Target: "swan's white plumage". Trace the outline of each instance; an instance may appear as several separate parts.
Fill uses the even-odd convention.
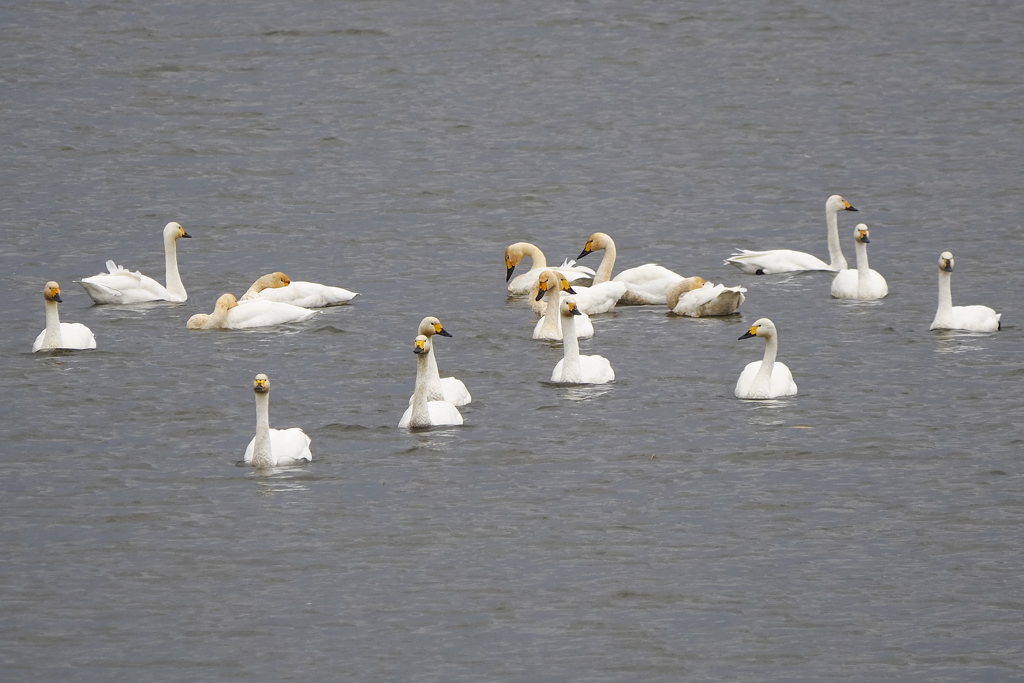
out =
[[[593,251],[604,250],[604,255],[594,278],[594,286],[610,281],[617,282],[626,285],[626,291],[617,299],[617,303],[623,305],[650,305],[665,304],[668,292],[675,284],[684,279],[683,276],[657,264],[651,263],[624,270],[613,278],[612,275],[617,256],[615,241],[607,233],[598,232],[591,235],[578,258],[582,258]]]
[[[763,318],[756,321],[740,339],[750,338],[755,336],[765,338],[766,344],[763,360],[747,364],[738,379],[734,391],[736,397],[746,399],[767,399],[798,394],[798,389],[790,370],[785,364],[776,361],[778,345],[777,329],[771,319]]]
[[[59,321],[58,304],[62,302],[59,285],[54,281],[48,281],[43,290],[44,296],[46,323],[46,327],[35,339],[32,348],[32,352],[44,351],[55,349],[93,349],[97,347],[94,335],[88,327],[80,323],[65,323]]]
[[[279,271],[267,274],[256,280],[239,301],[258,299],[290,304],[306,308],[320,308],[344,304],[353,299],[358,293],[339,287],[325,285],[317,283],[291,280],[285,273]]]
[[[711,283],[698,276],[693,276],[680,281],[669,290],[665,303],[673,314],[691,317],[725,316],[736,312],[745,300],[745,288],[740,286],[728,287],[724,285]]]
[[[560,303],[568,293],[574,292],[568,281],[559,271],[547,270],[539,276],[537,299],[544,298],[546,302],[545,314],[536,322],[532,335],[532,339],[551,340],[563,340],[562,316],[560,312]],[[591,338],[594,334],[594,325],[587,314],[580,312],[574,323],[574,328],[577,338]]]
[[[546,262],[546,258],[541,250],[533,244],[525,242],[520,242],[509,245],[505,251],[505,260],[507,271],[507,293],[517,295],[529,293],[537,281],[541,273],[549,268]],[[567,259],[555,269],[571,282],[590,279],[594,277],[594,271],[588,267],[579,266],[573,261]],[[530,271],[512,278],[514,269],[526,257],[530,258],[532,262]]]
[[[417,429],[435,426],[455,426],[463,424],[463,419],[458,409],[453,404],[443,400],[429,400],[427,394],[428,376],[427,378],[428,358],[431,341],[426,335],[418,335],[414,341],[414,351],[417,355],[417,368],[416,381],[412,402],[403,414],[398,425],[399,428]]]
[[[222,329],[239,330],[266,327],[306,320],[319,312],[288,304],[257,299],[240,302],[230,293],[225,293],[218,298],[214,312],[210,314],[195,314],[187,322],[187,329]]]
[[[107,271],[78,281],[97,304],[130,304],[164,300],[172,302],[183,302],[188,299],[178,271],[176,252],[177,239],[191,237],[177,222],[170,222],[163,228],[163,236],[165,256],[165,286],[138,271],[131,271],[116,264],[112,259],[106,262]]]
[[[249,443],[244,454],[243,461],[259,468],[293,465],[313,460],[310,448],[311,440],[300,428],[276,429],[269,428],[269,399],[270,385],[268,377],[262,373],[257,375],[254,381],[254,391],[256,396],[257,416],[256,434]]]
[[[560,303],[560,313],[563,318],[562,327],[565,332],[563,342],[563,357],[552,370],[551,382],[569,384],[603,384],[615,380],[615,374],[608,360],[601,355],[580,355],[577,337],[574,333],[575,320],[581,315],[573,296],[565,296]]]
[[[1001,326],[1001,314],[989,307],[981,305],[953,306],[951,292],[951,276],[954,265],[953,255],[949,252],[943,252],[939,257],[938,308],[930,329],[955,329],[982,332],[991,332],[999,330]]]
[[[843,269],[838,272],[831,283],[831,295],[837,299],[873,300],[885,297],[888,293],[887,282],[881,274],[869,267],[867,248],[869,241],[869,231],[866,225],[862,223],[855,226],[854,235],[857,267],[853,269]]]
[[[466,405],[472,402],[471,394],[463,382],[455,377],[440,377],[432,343],[427,350],[427,400],[443,400],[458,406]],[[452,336],[443,326],[439,319],[433,316],[423,318],[418,328],[418,334],[429,337],[432,342],[435,335],[447,337]],[[412,404],[413,396],[410,396],[409,403]]]

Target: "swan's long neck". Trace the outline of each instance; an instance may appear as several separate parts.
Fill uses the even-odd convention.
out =
[[[164,236],[165,248],[165,273],[166,289],[173,294],[183,297],[188,296],[179,275],[176,252],[176,241],[172,234]]]
[[[838,230],[837,212],[827,208],[826,213],[828,244],[830,259],[830,265],[832,269],[837,270],[847,269],[848,265],[842,250]]]
[[[562,297],[561,291],[555,286],[549,288],[545,295],[546,301],[546,307],[541,332],[543,337],[548,338],[556,337],[561,324],[560,302]]]
[[[230,309],[222,306],[216,306],[212,314],[209,315],[203,326],[204,329],[220,329],[225,327],[227,323],[227,319]]]
[[[616,245],[612,242],[606,242],[604,245],[604,253],[600,264],[596,271],[596,274],[593,280],[593,284],[596,285],[611,280],[617,255]]]
[[[944,270],[940,268],[938,279],[938,308],[936,317],[952,315],[951,276],[951,272]]]
[[[256,467],[271,467],[273,463],[270,438],[269,413],[269,393],[256,393],[257,421],[252,464]]]
[[[765,337],[766,345],[762,363],[752,385],[752,390],[759,392],[763,392],[766,397],[770,392],[771,378],[778,351],[778,341],[776,333]]]
[[[574,315],[565,316],[562,323],[563,337],[563,360],[561,381],[569,383],[581,383],[582,375],[578,339],[576,333]]]
[[[409,426],[414,427],[430,426],[431,424],[428,402],[429,381],[427,376],[428,372],[429,360],[427,353],[420,353],[417,357],[417,372],[412,404],[412,411]]]
[[[42,343],[42,348],[59,348],[63,347],[61,332],[58,310],[58,304],[54,301],[47,299],[45,301],[45,314],[46,324],[44,337]]]
[[[431,344],[429,352],[427,353],[426,366],[427,400],[445,400],[441,386],[439,372],[434,352],[433,344]]]
[[[867,244],[860,240],[855,241],[855,252],[858,275],[858,281],[862,283],[866,282],[870,270],[869,265]]]
[[[523,243],[521,247],[521,253],[523,257],[530,257],[532,262],[531,270],[542,269],[547,268],[546,258],[544,254],[539,248],[532,244],[528,243]]]

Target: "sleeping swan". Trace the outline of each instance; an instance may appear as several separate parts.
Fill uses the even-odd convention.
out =
[[[699,276],[694,276],[683,279],[668,291],[666,303],[671,312],[676,315],[692,317],[725,316],[736,312],[745,299],[745,288],[740,286],[730,287],[720,284],[709,283]]]
[[[959,306],[952,306],[951,287],[951,274],[953,270],[954,262],[953,255],[948,251],[941,254],[938,262],[939,266],[939,281],[938,308],[930,329],[954,329],[983,332],[998,331],[1001,326],[1000,319],[1002,315],[989,307],[981,305]]]
[[[734,393],[736,397],[746,399],[767,399],[797,394],[797,386],[788,367],[784,364],[775,360],[778,348],[777,330],[771,319],[763,318],[756,321],[745,334],[739,337],[740,340],[757,336],[765,338],[766,346],[763,360],[751,362],[745,367],[737,381]]]
[[[284,272],[274,272],[263,276],[256,280],[239,301],[258,299],[287,303],[306,308],[319,308],[345,304],[359,294],[343,288],[302,281],[293,281]]]
[[[543,252],[533,244],[525,242],[520,242],[509,245],[505,251],[505,262],[507,270],[508,294],[520,295],[529,293],[532,287],[542,272],[548,268]],[[592,269],[575,265],[576,263],[567,259],[557,269],[571,282],[595,277]],[[532,262],[530,271],[512,278],[515,267],[526,257],[530,258]]]
[[[876,271],[869,268],[867,245],[870,241],[868,227],[862,223],[857,225],[854,232],[857,269],[841,269],[832,281],[831,288],[831,296],[840,299],[873,300],[885,297],[888,293],[887,281]]]
[[[405,411],[398,425],[399,428],[420,429],[435,426],[454,426],[463,424],[463,419],[458,409],[449,402],[442,400],[430,400],[427,395],[428,374],[428,357],[430,349],[430,338],[424,335],[418,335],[414,341],[414,351],[417,355],[417,371],[412,403]]]
[[[601,355],[580,355],[578,340],[574,329],[575,317],[581,315],[573,296],[568,296],[561,301],[560,312],[563,318],[562,327],[564,331],[563,346],[563,359],[559,360],[553,370],[551,377],[552,382],[568,384],[603,384],[615,380],[615,374],[608,360]]]
[[[63,323],[59,321],[58,304],[62,302],[59,285],[54,281],[48,281],[44,288],[45,313],[46,325],[45,330],[39,333],[32,346],[32,352],[44,351],[55,349],[96,349],[96,340],[90,329],[81,323]]]
[[[654,263],[649,263],[622,271],[612,279],[612,274],[617,255],[615,243],[607,233],[598,232],[592,234],[578,257],[579,260],[594,251],[603,249],[605,253],[592,283],[596,286],[609,281],[625,284],[627,290],[619,298],[617,302],[624,305],[666,304],[668,290],[683,279],[683,276]]]
[[[751,274],[771,274],[804,271],[838,271],[847,268],[847,262],[842,252],[838,234],[837,219],[837,211],[858,211],[839,195],[831,195],[826,202],[826,217],[829,253],[831,262],[827,264],[808,253],[784,249],[761,251],[739,250],[723,263],[737,266],[743,272]]]
[[[258,299],[239,303],[233,294],[225,293],[218,298],[214,312],[210,314],[195,314],[186,323],[187,329],[227,329],[236,330],[266,327],[305,320],[318,312],[289,304]]]
[[[546,296],[547,303],[544,314],[536,323],[532,335],[532,339],[553,340],[559,340],[563,338],[562,316],[559,311],[559,304],[566,295],[575,293],[568,281],[559,271],[547,270],[540,275],[536,297],[537,302]],[[594,334],[594,328],[589,316],[579,311],[579,323],[573,325],[577,338],[591,338]]]
[[[441,400],[460,406],[471,403],[472,398],[470,393],[463,382],[453,377],[440,378],[432,343],[427,352],[427,395],[428,401]],[[429,315],[421,321],[417,333],[432,339],[433,335],[438,335],[451,338],[451,334],[445,330],[438,318]],[[411,406],[413,398],[411,395],[409,402]]]
[[[78,282],[84,287],[96,304],[130,304],[153,301],[183,302],[187,300],[187,294],[179,275],[176,254],[176,241],[180,238],[191,238],[178,222],[169,222],[163,230],[166,288],[155,280],[137,271],[133,272],[115,264],[113,260],[107,260],[106,265],[108,272],[85,278]]]
[[[312,460],[310,448],[311,439],[298,427],[283,429],[271,429],[269,425],[269,400],[270,384],[267,375],[261,373],[255,376],[253,388],[255,393],[257,414],[256,434],[247,447],[244,455],[243,462],[258,468],[266,468],[299,464]]]

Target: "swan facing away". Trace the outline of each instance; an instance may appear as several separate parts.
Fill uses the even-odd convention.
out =
[[[998,331],[1001,327],[1001,314],[989,307],[981,305],[953,306],[951,292],[951,277],[954,265],[953,255],[948,251],[941,254],[938,263],[938,308],[930,329],[955,329],[982,332]]]
[[[358,293],[339,287],[304,281],[293,281],[284,272],[273,272],[265,275],[256,280],[239,301],[259,299],[285,303],[307,308],[320,308],[344,304],[352,300]]]
[[[574,332],[575,317],[581,315],[574,297],[568,296],[560,302],[560,312],[563,318],[562,326],[564,331],[563,348],[563,357],[554,367],[551,377],[552,382],[566,384],[604,384],[615,380],[615,373],[607,359],[599,355],[580,355],[578,339]]]
[[[417,370],[415,387],[411,403],[404,413],[398,425],[399,428],[420,429],[436,426],[454,426],[463,424],[463,419],[458,409],[446,400],[429,400],[428,395],[428,358],[431,346],[430,338],[425,335],[418,335],[414,341],[414,352],[417,356]]]
[[[621,272],[613,278],[612,274],[617,256],[617,250],[613,239],[604,232],[592,233],[577,259],[581,259],[593,251],[605,250],[593,282],[595,287],[609,281],[623,283],[627,290],[618,298],[617,303],[624,305],[664,305],[667,299],[667,295],[672,286],[683,280],[683,276],[659,265],[651,263],[628,269]]]
[[[730,287],[720,284],[709,283],[699,276],[685,278],[670,289],[667,295],[666,303],[672,314],[684,316],[695,317],[723,316],[735,313],[745,300],[745,288],[740,286]]]
[[[838,234],[837,215],[839,211],[859,211],[839,195],[831,195],[826,202],[826,214],[827,232],[830,263],[826,263],[811,254],[785,249],[758,251],[740,249],[723,263],[738,267],[741,271],[751,274],[770,274],[805,271],[839,271],[847,268],[847,262],[842,252]]]
[[[155,280],[137,271],[131,271],[117,264],[112,260],[106,261],[107,273],[101,273],[78,281],[96,304],[130,304],[155,301],[183,302],[187,300],[187,294],[180,277],[177,264],[176,245],[178,239],[191,237],[178,222],[170,222],[163,228],[163,235],[165,258],[165,275],[166,287]]]
[[[472,398],[470,393],[463,382],[454,377],[440,378],[432,343],[427,352],[427,395],[428,401],[446,401],[457,407],[471,403]],[[418,333],[432,339],[436,335],[451,338],[451,334],[445,330],[438,318],[429,316],[422,319],[418,329]],[[409,400],[410,406],[413,400],[412,395]]]
[[[778,346],[777,330],[771,319],[763,318],[754,322],[747,332],[739,337],[740,340],[755,337],[763,337],[767,341],[763,360],[752,362],[745,366],[736,384],[734,396],[744,399],[767,399],[798,394],[797,386],[788,367],[784,364],[776,361]]]
[[[854,231],[856,259],[856,269],[841,269],[834,278],[831,285],[831,296],[840,299],[873,300],[885,297],[888,293],[888,287],[885,278],[878,272],[869,268],[867,245],[870,241],[868,227],[862,223],[857,225]]]
[[[529,293],[542,272],[548,268],[545,256],[541,250],[533,244],[525,242],[518,242],[508,246],[505,251],[505,262],[507,270],[508,294],[519,295]],[[574,261],[566,259],[561,266],[555,268],[571,282],[593,278],[595,273],[592,269],[576,265]],[[514,270],[527,256],[532,260],[531,270],[512,278]]]
[[[546,298],[546,305],[543,316],[536,322],[532,335],[532,339],[553,340],[562,340],[564,333],[562,323],[563,316],[559,312],[559,305],[564,297],[575,292],[566,278],[559,271],[547,270],[540,275],[536,300]],[[593,324],[588,315],[579,310],[579,322],[573,325],[577,338],[591,338],[594,334]]]
[[[310,448],[311,440],[300,428],[272,429],[269,425],[269,403],[270,383],[266,374],[256,374],[253,387],[255,394],[257,418],[255,437],[249,442],[244,455],[243,462],[258,468],[265,468],[300,464],[312,460]]]
[[[187,329],[226,329],[235,330],[259,328],[306,320],[319,312],[288,304],[257,299],[239,303],[233,294],[225,293],[218,298],[214,312],[210,314],[194,314],[186,323]]]
[[[59,321],[58,304],[62,302],[60,295],[60,287],[56,281],[48,281],[43,290],[44,295],[46,327],[36,338],[32,347],[32,352],[44,351],[55,349],[93,349],[97,347],[94,335],[88,327],[80,323],[63,323]]]

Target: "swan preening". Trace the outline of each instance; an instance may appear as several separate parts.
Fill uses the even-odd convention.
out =
[[[563,359],[559,360],[553,370],[551,377],[552,382],[567,384],[603,384],[615,380],[615,374],[608,360],[601,355],[580,355],[578,340],[574,330],[576,317],[581,315],[573,296],[567,296],[560,303],[560,313],[563,319],[562,326],[564,332],[563,341]]]
[[[621,272],[613,278],[612,274],[617,256],[615,241],[603,231],[592,234],[577,259],[581,259],[593,251],[604,250],[604,254],[593,280],[594,287],[609,281],[625,284],[626,290],[617,300],[617,304],[634,305],[665,304],[668,292],[674,285],[683,280],[683,276],[659,265],[651,263],[628,269]]]
[[[454,426],[463,424],[463,419],[458,409],[453,404],[443,400],[429,400],[428,395],[428,359],[431,348],[430,338],[425,335],[418,335],[414,341],[414,352],[417,356],[417,365],[416,382],[411,405],[407,408],[398,425],[399,428],[418,429],[436,426]]]
[[[196,314],[189,318],[186,325],[188,329],[223,329],[238,330],[265,327],[305,320],[318,312],[285,303],[255,299],[239,303],[233,294],[225,293],[218,298],[214,312],[210,314]]]
[[[746,289],[740,286],[730,287],[720,284],[709,283],[699,276],[685,278],[672,287],[667,294],[666,303],[671,312],[677,315],[692,317],[724,316],[735,313],[744,301]]]
[[[839,195],[831,195],[826,202],[826,218],[830,263],[826,263],[811,254],[785,249],[754,251],[741,249],[725,260],[725,264],[734,265],[744,272],[752,274],[769,274],[804,271],[839,271],[847,268],[847,262],[842,252],[838,233],[837,216],[838,211],[858,211]]]
[[[763,318],[754,322],[747,332],[739,337],[740,340],[755,337],[761,337],[767,340],[763,360],[752,362],[746,365],[737,381],[734,393],[736,397],[746,399],[767,399],[797,394],[797,386],[788,367],[784,364],[776,361],[778,346],[777,330],[771,319]]]
[[[562,316],[559,311],[559,304],[566,295],[575,293],[567,279],[558,271],[546,270],[539,277],[536,301],[545,298],[547,302],[543,316],[536,322],[532,335],[533,339],[554,340],[562,340],[564,333],[562,323]],[[573,325],[577,338],[588,338],[594,336],[594,329],[593,324],[587,315],[579,312],[580,322]]]
[[[508,293],[517,295],[529,293],[542,272],[548,269],[546,259],[542,251],[533,244],[525,242],[518,242],[508,246],[505,251],[505,262],[507,270]],[[561,266],[555,268],[571,282],[593,278],[595,273],[592,269],[576,265],[573,261],[566,259]],[[526,257],[530,258],[532,262],[531,269],[527,272],[512,278],[515,267]]]
[[[265,275],[256,280],[239,301],[259,299],[290,304],[306,308],[320,308],[344,304],[353,299],[358,293],[339,287],[323,285],[319,283],[291,280],[284,272],[273,272]]]
[[[130,304],[155,301],[183,302],[187,300],[187,294],[179,275],[176,254],[176,243],[178,239],[191,237],[178,222],[170,222],[163,228],[163,235],[165,258],[165,275],[166,287],[155,280],[137,271],[133,272],[118,265],[112,260],[106,261],[107,273],[101,273],[78,281],[97,304]]]
[[[989,307],[981,305],[953,306],[951,292],[951,276],[954,265],[953,253],[947,251],[941,254],[938,263],[938,308],[930,329],[954,329],[983,332],[999,331],[1001,314]]]
[[[447,401],[457,407],[471,403],[472,398],[470,393],[463,382],[454,377],[440,378],[432,343],[427,349],[426,392],[428,401]],[[438,318],[431,316],[423,318],[418,328],[418,333],[432,339],[434,335],[438,335],[451,338],[451,334],[445,330]],[[412,395],[409,400],[410,406],[413,400]]]
[[[834,278],[831,284],[831,295],[836,298],[844,299],[871,300],[882,298],[888,295],[888,286],[883,276],[869,267],[867,248],[869,241],[869,231],[867,225],[861,223],[856,226],[854,232],[856,259],[856,269],[841,269]]]
[[[263,468],[293,465],[312,460],[310,448],[311,439],[298,427],[283,429],[271,429],[269,425],[269,403],[270,383],[266,374],[256,374],[253,387],[255,394],[257,418],[255,437],[249,442],[242,461],[258,468]]]
[[[36,337],[32,347],[32,352],[44,351],[55,349],[91,349],[96,348],[96,340],[90,329],[81,323],[63,323],[59,321],[58,304],[62,302],[60,295],[60,287],[56,281],[48,281],[43,290],[45,305],[46,328]]]

